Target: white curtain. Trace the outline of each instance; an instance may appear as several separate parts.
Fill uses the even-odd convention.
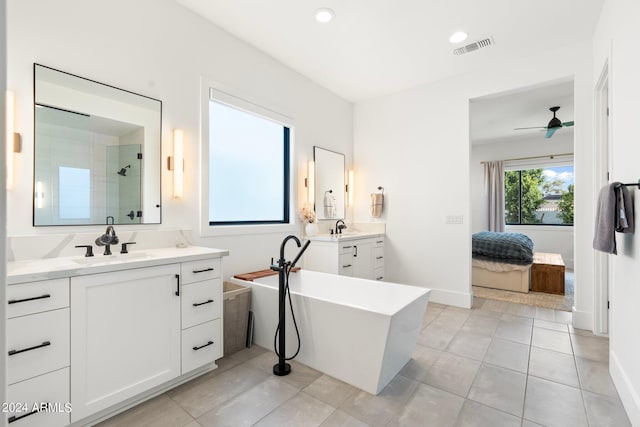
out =
[[[504,161],[501,160],[497,161],[488,161],[484,163],[484,180],[485,198],[488,217],[488,230],[491,231],[501,232],[505,231],[504,193]]]

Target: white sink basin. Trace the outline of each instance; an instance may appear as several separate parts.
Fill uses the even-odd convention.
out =
[[[93,257],[88,257],[73,259],[73,262],[83,265],[93,265],[104,264],[121,263],[125,263],[129,261],[135,261],[146,258],[149,258],[149,255],[144,252],[129,252],[131,253],[123,254],[117,253],[110,255],[95,254]]]

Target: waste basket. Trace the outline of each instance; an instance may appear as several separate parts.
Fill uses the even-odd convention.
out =
[[[224,337],[224,356],[228,355],[238,351],[246,347],[249,312],[251,300],[251,287],[228,282],[223,283]]]

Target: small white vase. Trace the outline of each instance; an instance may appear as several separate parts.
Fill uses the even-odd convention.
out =
[[[307,223],[305,226],[305,232],[306,236],[310,237],[315,236],[318,232],[318,227],[317,223]]]

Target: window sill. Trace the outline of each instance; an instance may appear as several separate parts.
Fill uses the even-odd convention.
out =
[[[532,231],[546,231],[569,232],[573,232],[575,226],[561,225],[506,225],[504,230],[525,231],[523,230]]]
[[[300,227],[297,223],[281,224],[240,225],[230,225],[210,226],[208,223],[202,226],[200,232],[201,237],[211,237],[224,236],[266,234],[296,233],[300,231]]]

